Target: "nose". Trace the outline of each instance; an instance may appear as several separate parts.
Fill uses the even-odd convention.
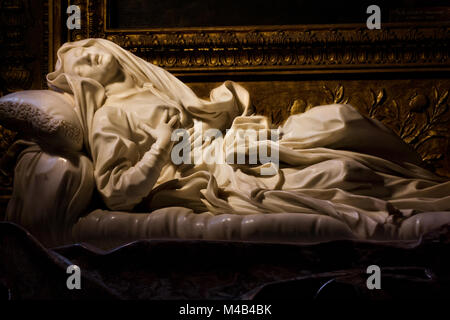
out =
[[[81,64],[86,62],[89,63],[91,62],[91,54],[88,52],[84,51],[78,58],[79,63],[81,63]]]

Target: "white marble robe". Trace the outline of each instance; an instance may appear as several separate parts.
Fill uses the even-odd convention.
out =
[[[276,174],[269,176],[259,175],[260,166],[238,165],[223,163],[198,163],[194,165],[175,165],[170,162],[168,150],[159,150],[150,137],[139,128],[139,122],[151,118],[155,126],[164,107],[156,108],[142,107],[131,100],[126,106],[106,106],[98,110],[94,119],[93,153],[97,186],[111,210],[130,210],[138,204],[141,211],[173,207],[185,207],[197,213],[206,213],[213,215],[298,214],[308,220],[307,215],[322,215],[345,225],[355,237],[365,239],[398,237],[401,223],[406,219],[418,213],[433,211],[440,212],[436,219],[442,224],[450,221],[450,182],[436,176],[418,166],[420,159],[414,151],[392,132],[377,121],[363,117],[351,105],[336,105],[318,106],[302,114],[291,116],[280,128],[283,134],[279,142],[280,167]],[[252,118],[237,116],[231,128],[254,128],[261,131],[261,121],[252,122]],[[219,138],[208,144],[204,143],[202,151],[206,154],[217,144],[223,145],[225,139]],[[264,144],[268,141],[252,141],[256,144]],[[223,86],[217,90],[228,90]]]
[[[300,115],[291,116],[279,129],[284,133],[279,143],[280,167],[274,176],[260,176],[258,167],[200,163],[193,166],[173,166],[168,160],[169,150],[161,150],[154,145],[154,141],[140,129],[140,122],[155,128],[163,110],[167,108],[180,114],[182,127],[192,130],[193,123],[200,120],[206,128],[254,127],[258,125],[252,119],[246,118],[251,105],[248,93],[243,87],[229,82],[212,91],[209,101],[200,99],[184,84],[166,71],[137,57],[109,41],[102,39],[88,39],[65,44],[59,49],[56,71],[46,76],[50,87],[74,95],[77,112],[85,134],[85,146],[93,161],[96,186],[110,210],[96,210],[79,219],[72,231],[74,241],[96,241],[103,246],[146,238],[190,238],[232,240],[311,242],[348,238],[369,239],[416,239],[426,232],[450,222],[450,182],[419,167],[419,158],[406,144],[377,121],[366,119],[349,105],[318,106]],[[92,79],[77,77],[63,68],[63,60],[73,47],[97,45],[112,54],[122,67],[123,71],[135,80],[137,88],[143,88],[129,97],[108,97],[103,87]],[[212,145],[221,144],[224,139],[213,140]],[[252,141],[257,145],[265,145],[268,141]],[[129,213],[132,208],[142,213]]]

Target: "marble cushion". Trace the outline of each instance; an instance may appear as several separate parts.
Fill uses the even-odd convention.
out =
[[[83,133],[81,125],[75,112],[73,99],[68,95],[49,90],[26,90],[12,93],[0,98],[0,124],[5,127],[11,130],[20,132],[26,138],[37,142],[41,145],[51,147],[58,150],[67,150],[78,151],[82,149],[83,143]]]
[[[64,237],[66,229],[71,229],[73,224],[79,219],[80,215],[84,215],[91,201],[95,186],[93,174],[93,164],[88,157],[79,152],[70,152],[54,154],[45,152],[37,143],[33,143],[19,154],[15,167],[13,191],[6,210],[6,220],[19,224],[24,227],[46,245],[61,244],[65,242]]]

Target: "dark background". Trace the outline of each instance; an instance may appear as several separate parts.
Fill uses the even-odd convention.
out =
[[[368,5],[375,4],[380,6],[382,22],[448,20],[450,1],[438,0],[389,1],[359,0],[340,1],[332,0],[288,0],[189,0],[133,0],[129,1],[111,0],[108,3],[109,27],[125,29],[130,28],[193,27],[234,26],[263,25],[327,24],[342,23],[365,23],[368,16],[366,12]]]

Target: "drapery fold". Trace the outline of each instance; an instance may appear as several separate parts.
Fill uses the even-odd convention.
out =
[[[420,156],[380,122],[363,116],[353,106],[337,104],[315,107],[301,114],[290,116],[281,126],[275,127],[265,118],[250,116],[251,104],[248,92],[239,84],[229,81],[212,90],[209,101],[197,97],[186,85],[166,71],[135,56],[109,41],[101,39],[88,39],[64,45],[59,51],[56,71],[47,76],[49,87],[75,95],[77,113],[83,126],[86,150],[93,162],[93,174],[97,188],[110,211],[98,209],[78,219],[73,228],[71,237],[77,241],[98,241],[104,245],[154,237],[273,241],[314,242],[341,239],[416,239],[426,232],[450,222],[450,182],[420,167]],[[138,85],[137,91],[125,97],[108,96],[102,86],[94,80],[71,75],[63,70],[63,57],[71,48],[96,44],[112,53],[124,70],[132,76]],[[174,164],[170,159],[170,150],[157,150],[154,139],[142,130],[142,123],[155,129],[165,111],[180,114],[181,126],[189,132],[191,153],[201,153],[200,162]],[[251,150],[265,149],[278,151],[278,157],[267,163],[230,163],[226,159],[250,156]],[[216,138],[194,143],[196,124],[203,130],[217,128],[220,133]],[[246,129],[259,133],[246,142],[239,141],[237,131]],[[276,128],[281,138],[275,141],[258,135]],[[209,161],[214,150],[224,151]],[[273,169],[271,174],[261,174],[265,169]],[[234,143],[242,148],[230,148]]]

